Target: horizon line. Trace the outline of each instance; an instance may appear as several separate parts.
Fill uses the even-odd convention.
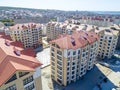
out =
[[[105,10],[107,11],[101,10],[66,10],[54,9],[46,9],[44,8],[45,9],[41,8],[43,9],[39,8],[26,7],[22,7],[10,6],[0,6],[1,7],[6,7],[15,8],[19,8],[23,9],[21,8],[30,9],[35,9],[48,10],[53,10],[66,11],[82,11],[95,12],[120,12],[120,11],[117,10],[113,11]]]

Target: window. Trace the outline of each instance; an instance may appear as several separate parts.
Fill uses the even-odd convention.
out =
[[[28,72],[19,72],[19,77],[25,76],[26,75],[30,73]]]
[[[102,39],[99,40],[102,41]]]
[[[104,38],[107,39],[107,37]]]
[[[76,57],[73,57],[73,60],[76,60]]]
[[[67,75],[69,75],[69,72],[67,72]]]
[[[99,43],[102,44],[102,42]]]
[[[72,79],[74,79],[74,76],[72,76]]]
[[[57,75],[59,79],[62,79],[62,76],[58,75]]]
[[[109,37],[109,39],[112,39],[112,37]]]
[[[54,56],[54,53],[51,53],[52,56]]]
[[[62,52],[58,50],[57,49],[57,54],[62,55]]]
[[[59,79],[56,80],[60,83],[61,83],[63,82]]]
[[[54,53],[54,48],[52,48],[51,49]]]
[[[29,77],[23,80],[23,85],[25,85],[33,81],[33,76],[29,76]]]
[[[17,90],[16,87],[15,83],[14,85],[8,87],[4,90]]]
[[[62,60],[62,57],[61,57],[57,55],[57,59]]]
[[[54,76],[55,73],[52,69],[52,73]]]
[[[56,60],[52,57],[51,56],[52,61],[54,61]]]
[[[72,74],[76,73],[74,72],[73,70]]]
[[[30,84],[32,85],[27,86],[24,90],[33,90],[35,86],[34,87],[34,83]]]
[[[62,62],[61,62],[57,60],[57,64],[62,65]]]
[[[54,62],[52,62],[52,65],[55,66]]]
[[[68,57],[70,54],[70,52],[68,52]]]
[[[109,46],[110,46],[109,42],[108,45]]]
[[[99,45],[99,47],[103,47],[100,45]],[[101,48],[99,48],[99,49],[100,49]]]
[[[76,51],[73,51],[73,55],[76,55]]]
[[[80,54],[80,50],[78,50],[78,54]]]
[[[57,67],[59,70],[63,70],[61,69],[63,68],[57,65]]]
[[[68,66],[71,64],[68,62],[67,65]]]
[[[82,75],[83,73],[84,72],[79,73]]]
[[[81,72],[83,69],[84,68],[81,68]]]
[[[74,68],[76,67],[72,67],[72,70],[76,69]]]
[[[52,46],[55,46],[55,44],[52,44]]]
[[[84,57],[85,55],[86,54],[81,55]]]
[[[108,40],[108,42],[111,42],[111,40]]]
[[[57,74],[58,72],[61,76],[62,74],[62,72],[58,70],[57,69]]]
[[[5,84],[6,84],[13,81],[17,79],[17,77],[15,73]]]
[[[72,65],[75,65],[75,62],[73,62]]]
[[[67,77],[67,80],[69,80],[69,77]]]
[[[61,48],[57,45],[56,46],[57,48]]]
[[[55,69],[52,65],[52,70],[56,70]]]
[[[66,69],[69,70],[69,68]]]
[[[85,52],[85,49],[83,49],[83,52]]]

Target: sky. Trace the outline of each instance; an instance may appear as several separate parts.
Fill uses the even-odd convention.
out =
[[[50,9],[65,10],[75,10],[73,11],[77,10],[82,11],[80,10],[85,11],[120,11],[120,0],[0,0],[0,6],[5,6],[20,7],[29,8],[44,9]]]

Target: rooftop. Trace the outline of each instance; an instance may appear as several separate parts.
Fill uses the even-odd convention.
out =
[[[85,30],[82,30],[74,32],[72,35],[61,35],[56,39],[51,41],[51,43],[53,43],[57,44],[60,48],[67,49],[75,49],[83,47],[88,44],[90,44],[98,40],[99,38],[99,37],[96,33],[91,31],[92,32],[83,31]]]
[[[8,29],[13,30],[25,30],[30,29],[37,28],[41,27],[41,24],[31,23],[26,23],[22,24],[17,24],[13,26],[12,26]]]
[[[4,33],[0,33],[0,86],[4,84],[16,71],[32,71],[32,72],[34,71],[36,67],[38,67],[42,65],[35,57],[35,51],[34,53],[33,48],[29,48],[24,50],[22,45],[21,42],[14,42],[9,39],[11,38],[7,38],[10,36],[5,36]]]

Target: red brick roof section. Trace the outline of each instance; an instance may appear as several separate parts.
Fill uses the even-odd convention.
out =
[[[53,43],[57,44],[60,48],[67,49],[75,49],[83,47],[88,44],[90,44],[98,40],[99,38],[99,36],[94,32],[89,32],[81,30],[76,32],[75,32],[71,35],[63,35],[62,37],[62,35],[56,39],[51,41],[51,43]]]
[[[4,84],[16,71],[28,71],[33,72],[35,69],[36,68],[42,65],[35,57],[35,53],[33,49],[34,48],[29,48],[24,50],[24,49],[21,43],[19,42],[14,42],[9,39],[11,38],[8,38],[9,36],[8,37],[7,35],[7,39],[4,33],[0,33],[0,86]],[[15,49],[19,50],[21,52],[20,55],[16,55],[14,51]],[[6,45],[5,42],[9,43],[11,44]]]

